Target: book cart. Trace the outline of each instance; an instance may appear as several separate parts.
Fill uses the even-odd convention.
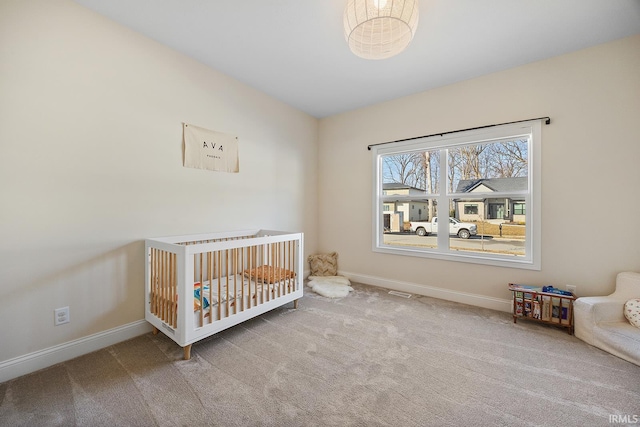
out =
[[[523,318],[544,323],[556,325],[567,329],[569,334],[573,334],[574,325],[573,320],[573,302],[577,298],[574,294],[568,295],[564,295],[548,292],[543,292],[541,287],[537,287],[513,284],[509,284],[509,289],[512,293],[513,299],[513,319],[516,324],[518,318]]]

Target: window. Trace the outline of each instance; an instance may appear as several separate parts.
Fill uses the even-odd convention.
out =
[[[525,204],[523,203],[514,203],[513,207],[514,215],[525,215],[526,213],[525,208]]]
[[[372,146],[374,181],[374,227],[373,251],[379,252],[519,268],[540,269],[540,170],[541,120],[531,121],[395,142]],[[383,215],[385,203],[413,203],[424,208],[418,219],[411,218],[411,232],[399,236],[385,232]],[[383,188],[392,184],[407,189],[403,194],[386,194]],[[449,221],[437,221],[438,217],[449,217]]]
[[[465,204],[464,207],[464,214],[467,215],[478,215],[478,205],[476,204]]]

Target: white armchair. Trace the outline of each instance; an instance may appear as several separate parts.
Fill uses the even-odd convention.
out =
[[[640,298],[640,273],[630,272],[622,272],[617,275],[615,292],[607,296],[581,297],[574,302],[574,324],[576,337],[592,345],[630,362],[640,366],[640,328],[634,326],[625,318],[623,309],[626,301],[636,298]]]

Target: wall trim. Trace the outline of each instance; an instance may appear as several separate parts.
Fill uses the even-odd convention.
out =
[[[393,290],[442,299],[499,311],[511,313],[512,305],[512,300],[484,296],[482,295],[456,291],[425,285],[388,279],[342,271],[339,274],[346,276],[353,282],[385,288]]]
[[[147,333],[152,330],[152,326],[144,320],[134,322],[68,342],[11,359],[0,363],[0,384],[13,379],[92,352]]]

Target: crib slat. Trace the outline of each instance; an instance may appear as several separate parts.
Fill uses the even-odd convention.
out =
[[[213,266],[213,252],[209,251],[207,254],[208,264],[207,273],[208,271],[209,289],[209,324],[213,321],[213,278],[212,272]]]
[[[170,292],[171,292],[170,284],[171,284],[170,264],[171,260],[170,253],[166,252],[165,268],[166,268],[165,284],[164,285],[166,294],[165,305],[165,321],[169,324],[171,324],[170,314],[171,310],[171,301],[173,297]]]
[[[279,268],[278,249],[278,245],[274,243],[270,244],[270,248],[271,246],[272,260],[269,265],[273,265],[273,277],[269,281],[274,283],[269,287],[271,295],[273,298],[277,297],[277,288],[278,284],[277,279],[277,268]]]
[[[167,255],[166,251],[163,251],[162,262],[162,284],[161,282],[162,290],[162,309],[161,318],[166,322],[166,316],[167,306],[166,302],[168,295],[166,287],[167,273]]]
[[[225,274],[225,280],[226,284],[225,288],[226,296],[225,306],[227,310],[226,316],[225,317],[229,316],[229,274]],[[228,273],[229,269],[229,249],[225,249],[224,254],[224,269],[225,273]]]
[[[280,265],[278,255],[278,245],[274,243],[271,244],[272,260],[270,264],[274,266],[273,271],[273,276],[270,281],[273,282],[270,286],[270,291],[272,298],[277,297],[278,289],[277,275],[278,269]]]
[[[288,240],[287,245],[287,269],[291,271],[295,271],[292,265],[291,260],[291,254],[292,242]],[[291,291],[291,280],[293,275],[291,275],[287,278],[286,289],[286,293],[290,293]]]
[[[237,248],[233,248],[230,252],[230,269],[228,273],[231,278],[229,279],[230,283],[230,288],[232,285],[233,291],[230,291],[231,296],[232,300],[232,305],[234,314],[237,314],[239,310],[238,307],[240,303],[238,299],[239,291],[237,287],[237,267],[238,263],[237,256]]]
[[[283,243],[281,242],[277,244],[278,252],[278,266],[283,268],[284,267],[284,263],[282,259],[281,258],[283,255],[283,246],[282,248]],[[280,297],[283,295],[284,277],[280,278],[279,276],[278,279],[278,297]]]
[[[160,298],[161,296],[160,303],[160,310],[159,314],[161,319],[164,321],[164,312],[165,304],[164,306],[165,294],[164,284],[165,278],[165,253],[163,250],[161,254],[160,265]]]
[[[272,257],[273,259],[272,264],[274,267],[274,274],[270,281],[272,281],[274,285],[270,286],[270,290],[272,298],[276,298],[278,295],[277,289],[278,285],[277,278],[277,268],[279,268],[279,259],[278,257],[279,253],[278,251],[279,247],[276,243],[271,244],[272,252]]]
[[[204,253],[200,253],[199,266],[199,284],[200,290],[199,294],[200,298],[200,326],[204,326],[204,287],[203,282],[204,284],[203,278],[204,280],[203,271],[203,259]]]
[[[239,302],[237,298],[238,294],[237,285],[237,276],[238,272],[237,271],[238,261],[237,256],[238,258],[237,248],[234,248],[233,251],[234,256],[233,259],[233,267],[232,265],[233,279],[234,292],[233,294],[235,303],[235,307],[234,312],[236,315],[238,312],[238,308]]]
[[[157,301],[156,308],[156,315],[161,317],[162,303],[162,251],[158,250],[156,255],[157,257],[156,261],[157,267],[157,288],[156,297]]]
[[[285,267],[284,252],[284,242],[277,243],[278,253],[278,267],[283,269],[279,271],[284,271]],[[278,297],[283,296],[284,291],[285,277],[278,275]]]
[[[265,287],[265,282],[264,278],[266,273],[264,268],[265,264],[269,262],[270,258],[269,244],[265,244],[267,245],[264,245],[265,256],[263,258],[263,276],[262,285],[263,295],[266,290],[266,301],[270,301],[269,288],[268,282]]]
[[[218,320],[222,319],[222,312],[221,305],[222,307],[221,299],[222,295],[221,288],[221,251],[216,251],[218,256],[217,259],[217,276],[218,294],[217,292],[218,298]]]
[[[157,290],[157,280],[156,273],[157,275],[156,260],[156,249],[151,247],[151,272],[150,276],[151,282],[151,305],[150,307],[151,313],[156,314]]]
[[[161,251],[157,249],[156,256],[156,301],[155,314],[160,316],[161,306],[161,294],[162,292],[161,287],[162,275],[161,277],[162,272],[161,267]]]
[[[302,285],[303,281],[303,277],[304,271],[301,269],[299,269],[298,259],[299,253],[302,249],[301,248],[302,246],[298,244],[295,240],[292,244],[292,266],[297,275],[298,275],[299,279],[298,281],[292,279],[292,292],[298,290]]]
[[[290,271],[294,271],[291,268],[290,259],[291,241],[287,241],[285,244],[285,261],[286,269]],[[285,281],[285,286],[284,284],[285,291],[285,295],[289,293],[290,291],[289,286],[290,288],[290,276],[288,276]]]
[[[253,245],[251,245],[247,250],[248,254],[247,265],[247,270],[249,270],[249,308],[253,307],[253,299],[255,294],[253,290],[251,288],[252,283],[251,278],[251,270],[255,264],[253,264],[253,256],[254,258],[253,249]]]
[[[177,288],[178,284],[177,277],[177,255],[174,253],[171,254],[172,260],[172,279],[174,284],[173,289],[172,295],[174,295],[173,301],[174,309],[173,328],[177,328],[178,304],[177,298],[178,292]]]
[[[246,290],[243,271],[244,273],[245,248],[239,248],[239,259],[238,272],[241,289],[241,302],[240,311],[244,311],[246,309],[246,305],[245,300]]]

